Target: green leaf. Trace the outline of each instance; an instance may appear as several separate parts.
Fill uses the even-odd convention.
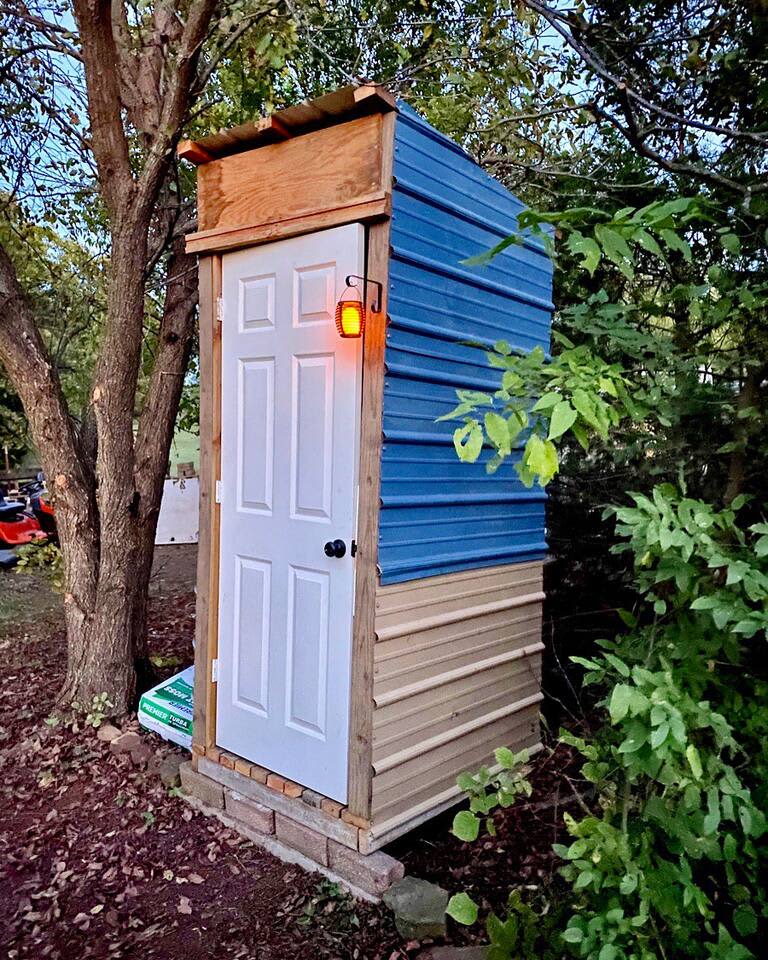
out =
[[[756,933],[757,929],[757,917],[752,907],[745,905],[741,905],[735,910],[733,916],[734,926],[741,936],[750,936]]]
[[[471,463],[477,460],[481,452],[483,444],[483,432],[477,420],[472,420],[463,427],[456,430],[453,435],[454,446],[457,454],[462,461]]]
[[[740,254],[741,250],[741,243],[739,237],[732,233],[726,233],[720,236],[720,241],[724,249],[729,253],[736,255]]]
[[[582,930],[577,927],[570,926],[562,933],[562,938],[569,943],[580,943],[583,939],[584,935]]]
[[[650,740],[651,747],[655,749],[663,744],[669,734],[670,728],[667,722],[662,723],[652,732]]]
[[[703,772],[701,761],[697,748],[693,744],[689,744],[686,750],[686,755],[692,772],[696,779],[701,779]]]
[[[600,247],[594,239],[585,236],[580,232],[576,230],[569,235],[567,246],[573,254],[582,256],[581,267],[587,270],[591,276],[597,267],[601,258],[601,252]]]
[[[511,769],[515,766],[516,760],[514,752],[506,747],[500,747],[493,752],[497,763],[501,766],[507,769]]]
[[[598,960],[615,960],[618,956],[618,950],[616,946],[609,943],[602,946],[598,955]]]
[[[544,411],[553,408],[561,402],[563,398],[561,394],[557,392],[547,392],[533,405],[533,411]]]
[[[627,714],[635,690],[627,684],[617,684],[613,691],[609,704],[609,711],[612,723],[616,724],[622,721]]]
[[[505,457],[511,453],[510,435],[509,428],[507,421],[497,413],[493,412],[489,412],[485,414],[484,423],[487,436],[497,449],[500,456]]]
[[[640,246],[650,253],[662,260],[664,260],[663,252],[654,237],[643,228],[637,230],[633,236]]]
[[[631,272],[631,266],[633,258],[632,253],[625,239],[620,233],[602,225],[595,226],[595,235],[599,241],[608,257],[621,269],[629,267]]]
[[[606,653],[605,656],[606,661],[611,664],[622,677],[629,677],[630,673],[630,669],[628,665],[618,657],[610,653]]]
[[[668,229],[660,229],[659,234],[670,249],[676,250],[682,254],[685,260],[690,262],[692,258],[691,250],[689,244],[684,240],[675,231]]]
[[[446,910],[447,914],[460,924],[468,926],[476,922],[478,915],[478,909],[477,905],[468,894],[462,892],[452,896],[449,901]]]
[[[536,434],[532,434],[527,441],[523,456],[523,461],[532,474],[538,475],[540,486],[545,486],[557,472],[559,467],[557,451],[553,443],[548,440],[544,440]]]
[[[576,420],[578,415],[576,411],[567,401],[561,400],[553,409],[550,422],[548,439],[553,440],[563,435],[573,424]]]
[[[475,780],[473,776],[467,772],[464,772],[457,777],[457,784],[460,790],[466,793],[471,792],[475,785]]]
[[[591,884],[594,876],[591,870],[582,870],[579,874],[573,886],[574,892],[583,889]]]
[[[468,810],[462,810],[455,815],[452,826],[452,833],[459,839],[465,842],[472,842],[476,840],[479,834],[480,824],[480,820],[475,814]]]
[[[572,400],[572,404],[585,421],[600,433],[602,433],[602,427],[596,415],[594,401],[585,390],[579,388],[573,391]]]

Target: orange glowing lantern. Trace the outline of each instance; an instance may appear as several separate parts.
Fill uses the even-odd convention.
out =
[[[374,314],[381,311],[381,293],[382,287],[380,283],[364,277],[349,275],[346,279],[346,288],[336,307],[335,318],[338,333],[343,338],[359,338],[364,334],[366,319],[366,304],[362,298],[354,299],[346,299],[347,290],[357,289],[357,281],[362,282],[362,288],[366,295],[368,286],[372,285],[376,291],[375,299],[370,309]]]
[[[365,326],[365,305],[359,300],[350,300],[342,299],[337,303],[335,315],[336,324],[339,335],[343,338],[356,338],[362,336]]]

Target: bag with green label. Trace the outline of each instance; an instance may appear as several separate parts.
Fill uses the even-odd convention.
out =
[[[138,719],[142,726],[183,747],[190,749],[192,740],[194,667],[190,666],[180,673],[162,682],[143,694],[139,702]]]

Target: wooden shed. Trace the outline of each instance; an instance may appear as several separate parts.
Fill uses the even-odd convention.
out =
[[[198,165],[199,228],[186,245],[200,256],[201,495],[193,764],[200,773],[247,796],[246,782],[257,784],[255,798],[291,817],[289,801],[313,810],[311,828],[335,838],[339,821],[356,828],[358,849],[370,852],[459,800],[456,776],[489,761],[496,746],[537,748],[539,725],[544,494],[523,487],[510,463],[494,474],[459,461],[451,443],[455,424],[436,421],[455,405],[455,388],[494,390],[500,378],[473,343],[491,345],[502,338],[521,350],[549,346],[552,265],[541,244],[532,238],[508,248],[485,267],[464,262],[514,232],[522,204],[451,141],[379,86],[347,87],[263,120],[180,145],[180,154]],[[365,330],[360,338],[339,336],[336,304],[363,296]]]

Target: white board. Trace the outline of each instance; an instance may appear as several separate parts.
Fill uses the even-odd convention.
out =
[[[199,478],[168,479],[165,480],[155,540],[157,544],[197,543],[199,528]]]

